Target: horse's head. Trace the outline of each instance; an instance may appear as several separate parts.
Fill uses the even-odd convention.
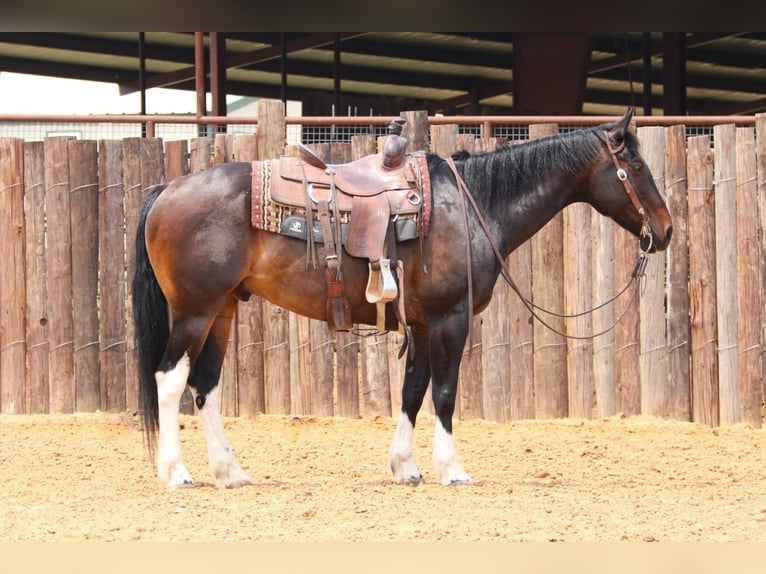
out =
[[[653,252],[665,250],[669,244],[672,232],[672,224],[671,217],[666,205],[655,184],[653,176],[647,164],[638,151],[638,141],[635,133],[629,127],[633,112],[631,107],[620,120],[614,123],[602,125],[595,131],[604,143],[604,153],[600,154],[598,164],[590,181],[590,203],[601,213],[612,218],[620,225],[641,239],[641,248]]]

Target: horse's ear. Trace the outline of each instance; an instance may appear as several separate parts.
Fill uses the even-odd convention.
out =
[[[608,132],[612,144],[616,146],[620,145],[623,141],[625,132],[631,129],[630,125],[634,111],[633,107],[629,107],[623,117],[610,128]]]

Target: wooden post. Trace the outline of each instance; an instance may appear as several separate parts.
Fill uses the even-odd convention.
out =
[[[420,110],[416,111],[403,111],[399,115],[406,120],[402,130],[402,136],[408,139],[407,151],[408,153],[416,151],[429,151],[429,131],[428,114],[427,110]]]
[[[48,257],[47,291],[49,296],[50,346],[49,364],[50,370],[49,388],[50,394],[50,411],[54,413],[73,412],[75,405],[73,341],[74,331],[72,312],[72,266],[69,168],[67,156],[67,137],[45,137],[45,168]]]
[[[720,404],[720,425],[730,425],[741,421],[739,389],[737,378],[738,369],[737,360],[737,268],[736,259],[737,255],[736,236],[737,199],[735,131],[735,124],[714,125],[714,149],[715,223],[716,234],[714,243],[717,263],[716,281],[717,285],[718,351],[719,392]]]
[[[97,142],[90,140],[69,140],[68,145],[70,188],[73,298],[72,302],[74,335],[75,410],[81,412],[93,412],[101,407],[98,317],[97,309],[98,295],[98,171]]]
[[[710,136],[697,136],[688,138],[687,180],[688,186],[689,267],[691,363],[690,367],[691,389],[691,420],[716,427],[720,422],[719,407],[717,338],[717,314],[713,311],[717,305],[716,282],[715,221],[713,182],[713,154],[710,148]]]
[[[656,253],[649,256],[642,285],[639,307],[640,324],[639,328],[641,391],[641,413],[661,417],[669,417],[670,409],[668,393],[668,361],[667,332],[665,316],[665,302],[666,292],[665,271],[666,257],[664,253]],[[643,127],[638,129],[638,136],[641,143],[642,153],[661,193],[665,188],[664,180],[665,170],[664,127]]]
[[[24,146],[24,216],[26,236],[26,351],[28,371],[27,376],[26,413],[47,413],[49,409],[48,358],[49,354],[46,265],[44,153],[44,142],[26,142]]]
[[[100,294],[100,353],[101,409],[111,412],[123,412],[126,408],[126,336],[125,313],[125,239],[123,226],[118,224],[124,220],[124,193],[122,163],[123,159],[121,142],[117,140],[99,140],[99,200],[98,204],[99,218]],[[128,251],[133,246],[128,242]]]
[[[289,414],[291,408],[290,395],[289,321],[287,311],[263,299],[262,309],[263,317],[264,352],[265,412]],[[256,134],[256,159],[260,160],[278,158],[284,151],[285,141],[284,104],[277,100],[259,100],[257,104],[258,126]]]
[[[592,293],[591,220],[592,208],[585,204],[576,204],[568,207],[563,211],[564,229],[564,277],[565,313],[574,314],[591,308]],[[567,339],[568,416],[578,418],[592,418],[594,404],[593,339]],[[593,332],[593,322],[591,313],[579,317],[566,319],[566,332],[570,335],[578,337],[587,336]]]
[[[239,304],[237,311],[236,355],[237,359],[237,392],[238,406],[237,411],[240,416],[247,416],[265,412],[264,401],[264,367],[263,344],[263,328],[261,298],[254,294],[250,300]],[[240,134],[235,136],[233,146],[234,160],[252,162],[256,155],[256,147],[255,136]]]
[[[736,209],[737,328],[738,356],[737,363],[741,421],[756,427],[761,427],[762,416],[761,407],[763,398],[762,383],[761,314],[763,307],[760,281],[761,271],[759,267],[757,175],[754,129],[750,127],[736,128],[736,167],[737,185]]]
[[[761,229],[759,247],[760,257],[759,262],[760,276],[758,280],[761,287],[762,306],[759,313],[761,326],[761,353],[763,372],[762,376],[763,384],[762,391],[766,397],[766,311],[765,307],[766,301],[766,192],[766,113],[756,114],[756,123],[755,127],[756,137],[756,162],[758,198],[759,230]]]
[[[592,285],[593,291],[591,306],[601,305],[616,293],[615,289],[620,287],[615,280],[615,266],[614,221],[594,212],[591,216],[592,262],[591,272],[593,277]],[[596,416],[601,418],[612,417],[617,411],[615,385],[615,330],[611,329],[593,340],[593,372],[596,403]],[[615,321],[615,303],[609,303],[592,315],[592,331],[597,333],[609,328]]]
[[[535,419],[534,381],[533,324],[534,320],[518,295],[509,295],[507,311],[510,318],[509,329],[509,368],[510,376],[509,387],[510,419],[515,420]],[[510,254],[507,260],[510,273],[521,293],[530,299],[532,295],[532,261],[531,242],[527,241]],[[513,145],[521,142],[513,141],[508,144]],[[485,140],[477,139],[477,144]]]
[[[668,406],[668,415],[677,420],[690,420],[690,379],[689,262],[688,239],[687,164],[685,126],[679,125],[665,128],[665,187],[668,207],[673,219],[673,236],[668,252],[668,292],[667,296],[668,316],[668,366],[669,374],[667,382]]]
[[[165,148],[165,172],[167,181],[169,182],[188,173],[188,167],[189,163],[188,158],[188,144],[187,140],[166,141]]]
[[[311,371],[311,356],[309,326],[309,318],[290,312],[288,316],[290,401],[290,414],[305,415],[313,414],[311,410],[311,387],[310,383]]]
[[[509,286],[503,279],[495,285],[492,298],[486,310],[481,314],[480,321],[474,321],[473,328],[474,334],[480,337],[481,362],[473,366],[471,358],[465,357],[465,373],[461,381],[461,418],[482,418],[497,422],[507,422],[511,417],[511,380],[514,375],[511,366],[511,324],[514,318],[511,306],[513,294]],[[497,148],[497,138],[481,138],[474,141],[474,150],[478,152],[491,152]],[[479,397],[478,405],[474,400]]]
[[[568,411],[567,354],[567,346],[563,337],[550,330],[538,322],[533,324],[535,396],[536,418],[561,418],[566,416]],[[536,304],[554,311],[564,309],[563,228],[563,214],[559,213],[531,238],[532,267],[533,271],[532,282],[533,299]],[[556,134],[559,128],[554,124],[538,124],[529,126],[529,138],[533,139]],[[551,316],[549,323],[558,330],[563,332],[565,325],[563,319]]]
[[[203,136],[190,139],[189,160],[189,173],[196,173],[209,167],[211,163],[211,146],[213,138]]]
[[[214,137],[213,151],[211,161],[211,165],[217,165],[228,162],[233,161],[234,134],[216,133]]]
[[[0,215],[2,222],[0,229],[0,260],[4,264],[0,276],[0,412],[13,414],[25,412],[26,357],[26,330],[25,247],[26,237],[24,217],[24,141],[19,138],[0,138]]]
[[[430,152],[444,158],[448,157],[457,150],[457,124],[430,125]]]
[[[126,248],[125,258],[126,262],[126,275],[127,279],[125,287],[126,295],[126,354],[125,358],[126,370],[126,395],[125,399],[127,409],[134,412],[139,411],[138,394],[138,382],[137,361],[135,343],[135,325],[132,302],[132,284],[136,269],[135,256],[135,243],[142,196],[141,179],[141,159],[140,154],[141,138],[124,138],[122,142],[122,167],[124,194]]]

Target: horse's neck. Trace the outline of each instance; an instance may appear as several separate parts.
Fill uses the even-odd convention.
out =
[[[507,248],[506,256],[530,238],[546,225],[558,213],[572,201],[576,176],[569,174],[565,176],[561,174],[553,175],[549,173],[542,174],[536,182],[532,182],[524,188],[519,190],[513,200],[506,203],[505,208],[491,210],[498,232],[505,235],[503,242]]]

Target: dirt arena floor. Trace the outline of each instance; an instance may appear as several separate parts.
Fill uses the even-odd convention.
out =
[[[229,491],[212,485],[202,430],[196,417],[181,417],[186,465],[197,482],[195,489],[167,490],[157,482],[136,421],[131,415],[97,413],[69,415],[0,415],[0,541],[465,541],[662,541],[766,541],[766,431],[741,425],[715,429],[696,424],[637,417],[592,421],[570,420],[517,422],[497,424],[481,421],[456,421],[455,436],[461,462],[474,481],[472,486],[444,487],[436,483],[430,460],[433,418],[422,414],[416,433],[416,459],[427,481],[416,487],[393,484],[386,457],[395,422],[386,416],[356,420],[262,415],[250,418],[225,419],[228,435],[241,464],[255,482],[254,486]]]

